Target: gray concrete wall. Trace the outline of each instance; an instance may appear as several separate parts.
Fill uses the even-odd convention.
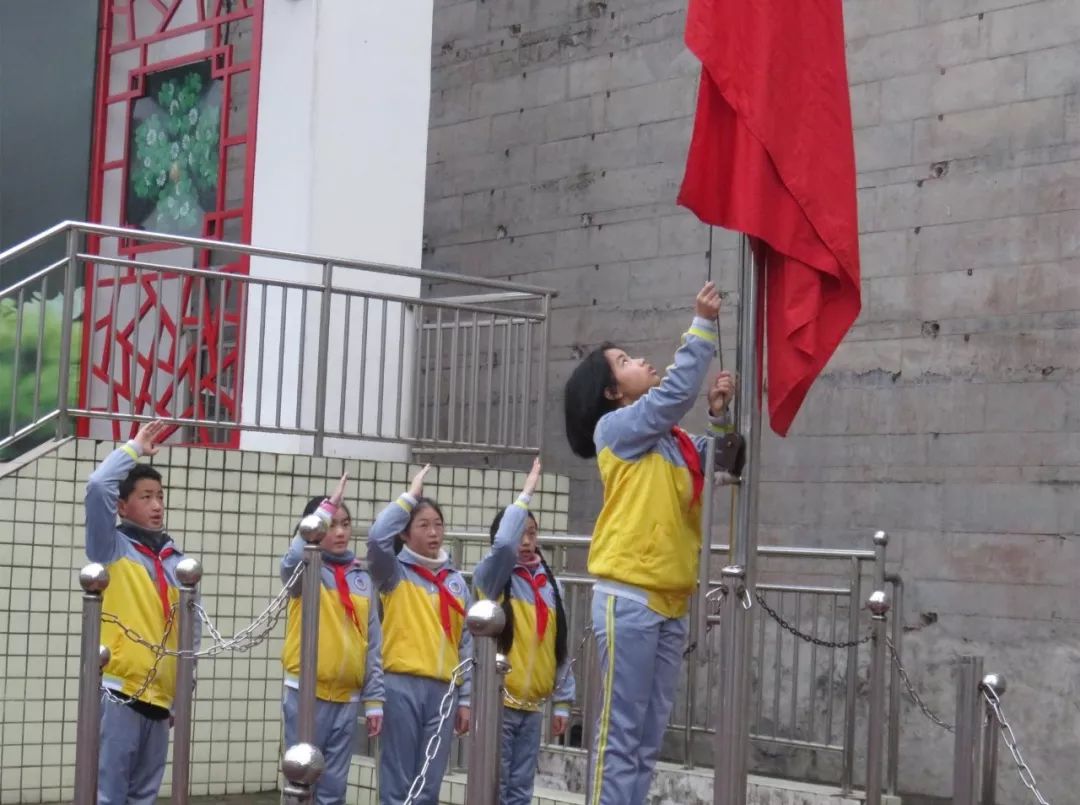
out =
[[[959,653],[980,653],[1011,680],[1007,704],[1031,764],[1051,801],[1072,802],[1080,742],[1080,597],[1074,589],[1080,568],[1078,489],[1080,446],[1080,281],[1080,0],[846,0],[848,54],[859,175],[864,313],[814,389],[787,440],[765,440],[761,538],[784,544],[865,545],[868,531],[883,526],[894,534],[892,554],[908,581],[909,665],[930,701],[952,716],[951,662]],[[561,386],[579,355],[605,337],[665,362],[689,316],[689,301],[708,273],[708,229],[674,205],[691,127],[698,69],[682,42],[686,0],[465,0],[436,0],[425,267],[548,285],[561,291],[553,316],[548,466],[573,476],[572,527],[587,531],[600,501],[595,468],[571,456],[561,436]],[[906,707],[901,775],[904,789],[925,794],[949,793],[951,739]],[[729,290],[734,285],[734,238],[715,233],[711,272]],[[1009,764],[1003,760],[1001,803],[1027,802]],[[725,319],[724,347],[729,361],[734,340],[731,315]]]

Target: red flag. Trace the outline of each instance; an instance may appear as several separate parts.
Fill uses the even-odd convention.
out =
[[[766,260],[765,297],[770,422],[776,432],[785,436],[807,392],[861,310],[853,137],[845,59],[841,0],[690,0],[685,42],[703,65],[694,128],[679,203],[691,209],[702,221],[745,233],[763,241]]]

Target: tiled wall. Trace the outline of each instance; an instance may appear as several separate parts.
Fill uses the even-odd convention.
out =
[[[80,440],[66,442],[0,480],[0,803],[61,801],[72,798],[80,610],[77,570],[85,563],[82,500],[87,476],[115,444]],[[346,497],[357,527],[356,546],[362,556],[362,531],[381,507],[404,489],[414,467],[404,464],[167,447],[153,461],[165,475],[169,530],[187,554],[203,562],[203,603],[222,635],[230,636],[250,622],[279,590],[278,563],[306,499],[329,491],[344,470],[354,479]],[[193,795],[266,791],[278,784],[282,622],[267,641],[245,654],[228,654],[199,663],[193,744]],[[497,509],[512,502],[524,479],[524,473],[443,467],[432,472],[426,491],[442,504],[450,528],[484,532]],[[533,505],[546,533],[565,531],[569,487],[566,477],[545,476]],[[371,768],[357,761],[352,796],[361,803],[370,797]]]

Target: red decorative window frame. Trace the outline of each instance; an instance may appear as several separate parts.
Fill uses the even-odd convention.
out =
[[[202,217],[201,237],[250,243],[263,12],[263,0],[102,0],[91,169],[89,220],[115,226],[125,225],[132,105],[144,95],[147,75],[187,64],[209,61],[212,78],[223,82],[216,207]],[[213,391],[218,414],[234,421],[238,420],[242,374],[243,283],[221,281],[216,302],[207,291],[207,282],[167,272],[156,273],[88,264],[86,271],[79,407],[86,409],[90,400],[100,400],[107,386],[107,403],[94,408],[113,412],[125,410],[141,415],[209,419],[202,400]],[[230,256],[231,262],[211,264],[212,252],[196,249],[193,267],[246,275],[250,269],[247,256]],[[199,428],[191,434],[191,443],[236,448],[240,431]],[[127,258],[174,247],[130,239],[112,240],[108,254]],[[93,309],[95,295],[112,286],[112,294],[130,293],[138,303],[114,318],[114,309]],[[154,300],[164,281],[175,285],[180,295],[179,316],[162,315]],[[200,38],[204,46],[163,58],[160,45],[181,37]],[[250,49],[242,57],[230,34],[242,29],[250,35]],[[247,92],[243,117],[232,114],[238,88]],[[121,136],[124,149],[119,157],[108,159],[107,148]],[[102,255],[101,238],[88,238],[87,252]],[[139,338],[136,329],[144,331],[151,315],[154,338]],[[128,426],[116,421],[112,427],[113,438],[121,439]],[[231,186],[229,172],[242,163],[242,179]],[[120,198],[106,199],[106,187],[119,188]],[[90,422],[79,421],[78,434],[89,435]],[[167,381],[151,390],[151,377]],[[182,334],[199,333],[194,341]]]

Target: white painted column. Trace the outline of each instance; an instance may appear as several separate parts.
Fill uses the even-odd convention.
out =
[[[266,3],[257,133],[252,243],[263,246],[418,268],[421,260],[430,81],[432,0],[398,0],[391,14],[382,6],[346,0],[292,0]],[[365,351],[362,342],[364,323],[358,298],[349,317],[349,360],[344,366],[344,301],[335,299],[328,350],[327,423],[332,430],[339,426],[342,390],[345,385],[345,431],[355,431],[360,420],[359,387],[364,386],[363,431],[392,434],[402,407],[402,428],[407,432],[411,393],[412,318],[406,311],[405,364],[399,362],[401,305],[390,304],[385,354],[381,352],[381,303],[370,303]],[[299,293],[286,300],[284,359],[281,355],[281,294],[275,290],[266,297],[266,328],[260,328],[260,293],[253,292],[249,307],[243,388],[243,421],[275,423],[280,395],[281,425],[310,427],[314,420],[315,388],[304,378],[316,376],[318,334],[318,295],[309,296],[306,319],[301,321]],[[335,285],[417,297],[420,290],[418,279],[336,268]],[[326,439],[326,454],[400,460],[408,456],[403,445]],[[255,258],[251,265],[252,276],[313,281],[321,279],[322,267]],[[304,453],[312,449],[311,437],[246,433],[240,441],[243,449]],[[379,366],[384,379],[382,428],[376,424]],[[404,392],[398,398],[399,372]]]

